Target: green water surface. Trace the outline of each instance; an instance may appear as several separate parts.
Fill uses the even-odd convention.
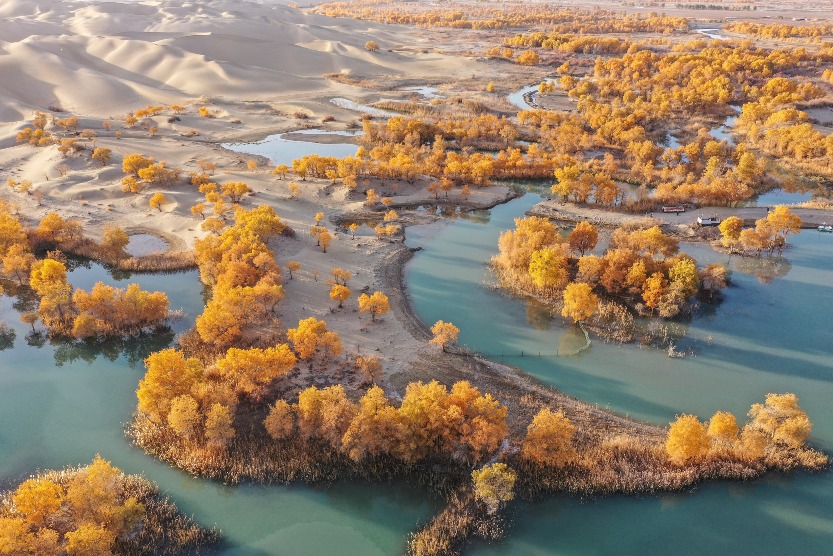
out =
[[[781,261],[752,261],[719,255],[703,244],[683,248],[702,262],[724,262],[733,269],[732,282],[720,307],[706,307],[689,325],[677,348],[692,355],[674,360],[660,350],[594,342],[590,350],[577,357],[557,357],[558,348],[575,344],[575,329],[558,318],[552,319],[539,305],[499,293],[488,285],[494,282],[484,263],[495,253],[499,232],[515,227],[513,221],[541,199],[530,194],[492,210],[487,225],[474,219],[408,229],[408,245],[423,248],[407,266],[407,285],[416,311],[424,322],[452,321],[461,329],[460,342],[476,351],[517,366],[542,381],[576,397],[646,421],[667,425],[677,413],[692,412],[705,419],[719,409],[731,410],[742,421],[751,404],[762,401],[767,392],[795,392],[815,424],[811,441],[819,448],[833,453],[833,325],[833,237],[808,230],[793,237]],[[635,497],[612,497],[590,501],[558,496],[541,502],[517,504],[513,529],[505,541],[493,546],[477,545],[472,554],[833,554],[833,474],[816,474],[772,475],[750,483],[714,483],[698,486],[688,493]]]

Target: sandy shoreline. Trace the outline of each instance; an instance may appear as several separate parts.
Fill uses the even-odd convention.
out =
[[[748,227],[753,225],[755,220],[765,218],[768,212],[767,207],[705,207],[684,212],[680,214],[656,212],[643,215],[611,211],[554,200],[544,200],[527,211],[528,215],[545,217],[555,221],[570,222],[589,221],[595,225],[603,227],[616,227],[631,223],[642,223],[651,221],[657,224],[675,227],[683,231],[696,226],[696,217],[701,216],[716,216],[721,220],[731,216],[740,216]],[[791,211],[802,219],[802,229],[815,229],[821,224],[833,221],[833,212],[824,209],[791,208]]]

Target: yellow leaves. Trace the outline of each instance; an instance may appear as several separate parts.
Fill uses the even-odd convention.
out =
[[[37,262],[32,265],[30,277],[30,285],[35,292],[42,296],[46,295],[50,290],[56,286],[61,286],[66,284],[67,278],[66,266],[61,262],[48,258]]]
[[[529,275],[536,286],[540,288],[553,289],[560,289],[565,286],[569,279],[567,265],[568,258],[564,249],[561,245],[555,248],[549,247],[533,251],[530,260],[528,271]]]
[[[499,446],[508,431],[505,421],[506,409],[489,394],[483,395],[467,382],[454,383],[451,392],[435,381],[426,384],[419,382],[409,384],[399,410],[407,431],[402,440],[402,457],[407,461],[416,461],[437,453],[444,453],[459,461],[473,462],[480,461]]]
[[[663,258],[671,257],[678,252],[679,248],[677,240],[664,234],[658,225],[644,229],[628,230],[624,228],[619,228],[613,232],[611,242],[611,246],[617,248],[629,249],[637,253],[646,253],[655,257],[660,254]]]
[[[312,317],[299,321],[297,328],[287,330],[287,336],[301,359],[311,359],[320,350],[330,357],[337,357],[342,351],[341,341],[337,333],[327,330],[326,322]]]
[[[300,392],[297,407],[298,428],[302,436],[307,439],[315,438],[320,439],[336,449],[340,448],[342,438],[353,417],[356,413],[356,406],[347,399],[343,386],[336,385],[321,389],[312,386]]]
[[[711,441],[707,433],[705,425],[698,420],[696,416],[684,414],[679,416],[671,425],[666,440],[666,451],[671,461],[679,465],[685,464],[692,459],[701,457],[708,453],[711,446]]]
[[[373,383],[378,381],[382,375],[383,367],[380,358],[377,356],[364,356],[356,355],[354,359],[355,363],[363,378],[365,383]]]
[[[19,486],[12,497],[16,510],[24,516],[31,523],[37,526],[42,526],[49,517],[59,510],[63,501],[63,487],[47,479],[38,478],[27,480]]]
[[[66,499],[72,510],[73,519],[80,524],[87,523],[106,526],[109,531],[116,535],[133,527],[144,514],[144,508],[133,499],[123,500],[118,482],[123,478],[122,472],[98,454],[90,465],[80,470],[69,482],[66,489]]]
[[[286,262],[286,266],[289,273],[289,280],[293,279],[293,272],[298,271],[301,267],[301,263],[291,260]]]
[[[333,284],[329,294],[331,299],[339,302],[338,308],[343,308],[343,302],[347,300],[350,296],[352,292],[346,287],[342,285],[338,284]]]
[[[532,217],[515,219],[516,229],[508,231],[502,233],[499,240],[499,251],[498,262],[514,269],[528,269],[531,257],[533,252],[544,247],[548,247],[561,242],[555,226],[546,218]]]
[[[159,192],[151,196],[149,200],[149,207],[158,209],[161,213],[162,209],[162,206],[167,203],[167,198],[163,193]]]
[[[112,225],[105,225],[103,232],[101,247],[104,251],[117,255],[122,255],[125,247],[126,247],[130,240],[128,235],[123,228]]]
[[[576,428],[562,412],[554,412],[547,408],[543,408],[537,413],[528,427],[522,446],[521,455],[525,458],[535,462],[540,465],[555,467],[562,467],[574,461],[577,455],[573,443]]]
[[[0,205],[0,256],[5,256],[10,248],[15,245],[26,245],[26,236],[22,226],[18,219],[8,212],[8,205]]]
[[[132,176],[125,176],[121,181],[121,190],[126,193],[140,193],[144,185]]]
[[[54,124],[65,129],[65,131],[70,132],[74,132],[78,129],[79,119],[76,115],[71,117],[63,118],[64,119],[55,120]]]
[[[224,449],[236,434],[233,424],[233,415],[228,407],[219,403],[215,403],[210,408],[207,415],[205,425],[205,437],[208,445],[214,449]]]
[[[731,216],[721,221],[718,227],[722,235],[722,244],[727,247],[732,247],[739,239],[744,224],[743,219],[736,216]]]
[[[806,414],[798,404],[798,397],[794,394],[767,394],[765,404],[754,404],[750,410],[749,415],[752,419],[752,424],[769,438],[771,443],[782,444],[791,447],[801,446],[809,436],[813,425]]]
[[[25,244],[19,243],[10,246],[2,258],[2,269],[4,274],[16,278],[21,285],[29,276],[31,268],[35,261],[34,255],[30,252]]]
[[[170,411],[171,400],[179,396],[189,394],[194,384],[201,380],[203,368],[199,360],[194,358],[186,359],[182,353],[173,348],[169,348],[152,354],[145,360],[146,374],[139,384],[137,392],[138,404],[138,410],[146,415],[153,421],[159,423],[166,419]]]
[[[399,440],[402,436],[403,426],[401,417],[396,409],[392,407],[383,390],[377,386],[373,386],[361,398],[357,412],[343,436],[341,442],[343,451],[354,461],[360,461],[365,458],[398,453]]]
[[[139,177],[139,171],[150,166],[154,163],[154,159],[151,157],[145,157],[140,154],[131,154],[124,157],[122,166],[123,172],[137,178]]]
[[[82,319],[83,326],[79,325],[78,337],[131,333],[145,327],[159,324],[167,318],[169,303],[166,293],[160,292],[148,292],[143,290],[136,284],[130,284],[124,289],[113,288],[98,281],[89,293],[79,289],[73,293],[73,302],[79,314],[78,319]]]
[[[104,527],[99,525],[89,524],[83,524],[76,530],[66,534],[66,549],[68,554],[72,556],[109,556],[113,553],[109,549],[115,540],[115,536]]]
[[[578,262],[578,271],[576,281],[591,284],[595,284],[599,280],[602,267],[601,258],[594,255],[585,255],[580,258]]]
[[[440,320],[435,323],[431,328],[431,332],[434,336],[429,342],[429,343],[440,346],[444,352],[448,345],[456,342],[459,334],[459,328],[451,323]]]
[[[278,303],[283,299],[283,288],[273,282],[269,277],[264,277],[253,286],[231,287],[221,287],[215,289],[214,295],[207,305],[203,313],[196,320],[196,328],[202,340],[218,347],[236,345],[263,324],[271,322]]]
[[[648,307],[652,309],[658,308],[663,297],[666,294],[668,286],[668,282],[663,274],[659,272],[655,272],[645,280],[644,284],[642,297]]]
[[[210,232],[216,235],[220,234],[226,226],[226,223],[223,219],[215,217],[210,217],[202,222],[200,226],[202,230]]]
[[[184,395],[174,398],[171,402],[171,408],[168,414],[167,419],[168,426],[178,434],[187,439],[193,438],[197,431],[201,423],[202,419],[197,401],[189,395]]]
[[[595,226],[588,222],[583,221],[578,223],[572,232],[568,236],[567,241],[571,250],[580,254],[580,256],[584,256],[585,252],[591,250],[595,247],[598,240],[598,232]]]
[[[332,235],[327,230],[323,230],[316,235],[318,243],[322,248],[323,252],[326,254],[327,248],[330,244],[332,240]]]
[[[223,379],[234,386],[238,393],[251,396],[270,384],[274,380],[289,373],[298,360],[286,344],[280,344],[273,347],[264,349],[256,348],[243,349],[231,348],[216,363],[216,367]]]
[[[535,65],[541,62],[540,56],[535,52],[531,50],[527,50],[518,54],[516,58],[516,63],[523,65]]]
[[[108,462],[98,456],[86,467],[58,472],[50,472],[24,482],[12,493],[0,499],[5,511],[0,519],[0,554],[32,554],[39,555],[66,554],[82,556],[109,555],[116,539],[133,531],[138,523],[145,518],[145,507],[135,499],[126,497],[125,476]]]
[[[34,231],[34,235],[38,240],[47,242],[60,243],[80,238],[83,230],[82,226],[78,220],[72,219],[64,219],[55,212],[50,212],[40,221],[38,226]]]
[[[264,241],[281,234],[286,228],[286,226],[277,215],[272,207],[267,205],[262,205],[247,211],[242,209],[237,209],[234,214],[236,226],[243,234],[250,232],[259,238]]]
[[[475,497],[486,505],[490,514],[494,514],[502,504],[514,499],[514,486],[517,476],[515,471],[503,463],[495,463],[471,472]]]
[[[248,194],[251,190],[247,184],[243,182],[230,182],[222,185],[221,190],[222,194],[226,196],[235,204],[239,204],[243,195]]]
[[[564,291],[564,306],[562,310],[562,316],[572,319],[577,322],[589,319],[595,312],[598,306],[599,300],[595,293],[593,293],[591,286],[585,283],[580,282],[568,284]]]
[[[709,421],[707,434],[716,444],[727,447],[734,447],[735,442],[737,442],[739,429],[736,419],[733,414],[723,411],[717,411]]]
[[[380,291],[376,291],[371,295],[363,294],[358,297],[358,304],[360,313],[370,312],[372,321],[375,321],[377,316],[387,313],[390,309],[388,297]]]
[[[368,189],[366,193],[366,198],[365,203],[367,206],[371,206],[379,200],[379,196],[374,189]]]
[[[699,289],[699,277],[695,262],[691,259],[687,257],[681,257],[669,270],[669,276],[671,283],[671,287],[677,289],[686,300],[696,294]]]
[[[330,272],[333,277],[334,284],[340,284],[346,286],[351,278],[351,272],[340,267],[331,268]]]
[[[283,440],[291,436],[294,431],[295,425],[295,419],[293,411],[290,405],[285,400],[277,400],[270,410],[270,413],[264,421],[264,426],[267,432],[272,439],[278,441]]]
[[[7,178],[7,184],[13,191],[21,193],[29,193],[33,186],[33,183],[29,180],[15,180],[11,178]]]

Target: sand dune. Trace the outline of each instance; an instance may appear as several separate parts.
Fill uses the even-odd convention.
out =
[[[386,25],[310,15],[276,3],[238,2],[234,0],[130,2],[0,0],[0,75],[16,77],[0,81],[0,129],[14,130],[14,126],[1,126],[28,117],[32,110],[56,106],[81,115],[120,114],[146,103],[175,102],[202,96],[221,97],[227,100],[286,99],[316,91],[328,91],[333,85],[322,78],[323,73],[344,72],[367,76],[390,74],[421,76],[458,71],[462,61],[434,54],[404,54],[388,51],[420,44],[423,39],[403,28],[392,29]],[[383,45],[383,51],[368,53],[362,45],[371,38]]]

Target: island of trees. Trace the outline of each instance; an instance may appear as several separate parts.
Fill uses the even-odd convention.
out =
[[[66,554],[72,556],[140,555],[179,555],[192,554],[216,544],[221,538],[216,531],[203,529],[178,511],[175,505],[159,493],[155,485],[139,476],[125,474],[98,455],[90,465],[56,471],[47,471],[31,477],[10,492],[0,493],[0,554],[11,556]]]

